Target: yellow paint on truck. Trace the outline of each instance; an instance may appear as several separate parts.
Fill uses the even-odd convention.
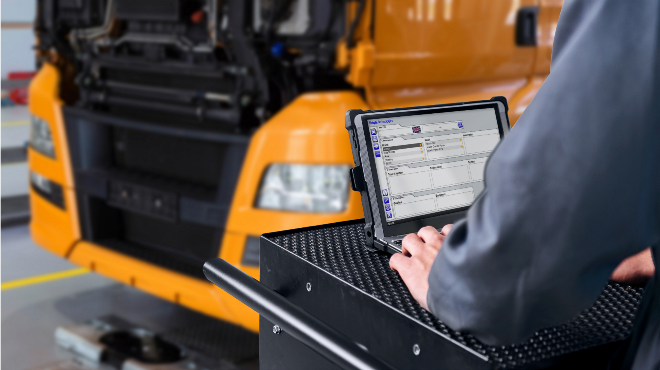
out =
[[[343,72],[353,88],[340,91],[315,91],[301,94],[258,128],[251,137],[230,208],[218,255],[255,278],[259,277],[258,267],[242,265],[242,258],[248,237],[257,237],[263,233],[354,219],[363,217],[358,193],[350,192],[345,210],[338,213],[305,213],[270,210],[254,207],[265,170],[273,163],[353,165],[347,132],[344,127],[344,113],[350,109],[378,109],[486,99],[500,94],[509,100],[511,123],[515,123],[540,87],[548,73],[554,31],[562,1],[540,0],[494,1],[490,0],[456,0],[450,1],[386,0],[377,2],[367,1],[354,33],[355,47],[348,49],[346,39],[337,44],[335,68]],[[200,312],[240,325],[252,331],[258,331],[258,315],[210,283],[129,256],[82,239],[74,179],[62,112],[63,101],[60,97],[61,68],[45,62],[29,87],[31,113],[47,122],[51,130],[55,149],[55,159],[29,148],[29,169],[62,186],[65,206],[62,210],[30,189],[31,211],[31,232],[36,244],[82,267]],[[523,6],[539,6],[538,45],[534,47],[521,47],[514,45],[516,12]],[[357,3],[348,2],[346,16],[348,25],[357,12]]]

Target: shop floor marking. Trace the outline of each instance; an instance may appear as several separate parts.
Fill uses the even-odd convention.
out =
[[[28,120],[23,120],[19,121],[2,122],[0,127],[18,126],[27,125],[31,122]]]
[[[57,280],[76,276],[89,273],[90,270],[83,268],[75,268],[77,269],[72,269],[58,272],[34,276],[32,277],[10,281],[2,284],[0,290],[6,290],[11,289]]]

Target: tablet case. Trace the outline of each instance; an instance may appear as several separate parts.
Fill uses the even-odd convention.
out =
[[[381,243],[374,243],[374,218],[380,216],[372,214],[372,209],[369,203],[369,198],[367,190],[367,186],[363,170],[360,154],[360,146],[358,141],[357,128],[354,121],[358,115],[370,113],[389,113],[401,110],[407,110],[417,108],[433,108],[451,106],[456,106],[493,101],[498,101],[504,104],[507,121],[507,125],[509,125],[508,112],[508,103],[506,98],[502,96],[496,96],[488,100],[463,102],[446,104],[432,105],[379,110],[363,110],[359,109],[349,110],[345,116],[345,127],[348,130],[355,167],[351,168],[349,171],[351,186],[352,190],[360,192],[363,209],[365,218],[364,233],[367,246],[376,248],[380,250],[386,251],[386,245],[381,245]]]

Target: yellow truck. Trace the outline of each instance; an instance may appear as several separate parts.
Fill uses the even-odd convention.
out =
[[[349,190],[348,171],[353,162],[343,119],[347,109],[378,109],[508,97],[512,125],[518,119],[550,71],[552,43],[562,1],[545,0],[250,0],[39,0],[35,27],[39,70],[29,89],[29,108],[33,116],[29,154],[32,237],[38,245],[81,266],[154,295],[257,332],[258,315],[202,278],[202,263],[218,256],[258,279],[259,236],[263,233],[362,218],[359,194]]]

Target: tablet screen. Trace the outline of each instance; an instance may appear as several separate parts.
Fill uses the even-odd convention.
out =
[[[387,225],[392,225],[437,214],[447,213],[470,206],[483,189],[484,168],[488,157],[500,140],[501,136],[495,108],[482,108],[438,113],[409,115],[367,120],[369,133],[381,195],[380,196]]]

